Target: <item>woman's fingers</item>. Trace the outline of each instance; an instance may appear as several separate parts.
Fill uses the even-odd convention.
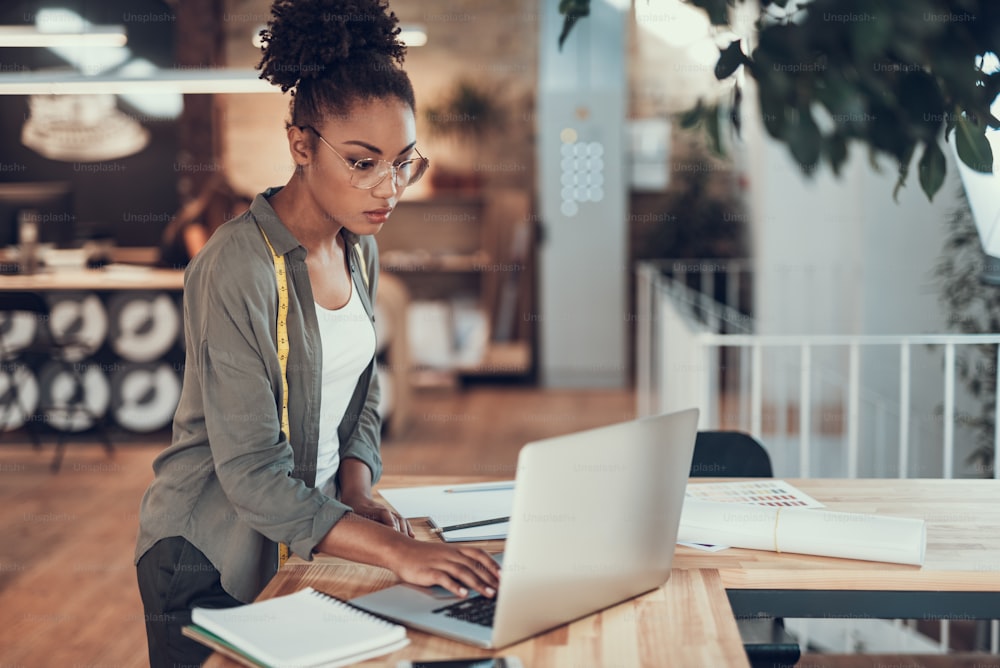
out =
[[[456,552],[456,557],[448,561],[449,567],[448,571],[451,576],[463,584],[491,598],[495,593],[499,583],[498,577],[484,567],[478,560],[472,558],[461,552]]]
[[[378,522],[392,528],[396,531],[400,531],[400,525],[396,514],[392,512],[387,508],[379,505],[372,508],[375,509],[375,515],[373,519]]]
[[[492,578],[492,582],[498,584],[501,569],[497,563],[489,554],[482,550],[478,549],[462,549],[463,553],[467,556],[475,560],[477,568],[484,569]]]
[[[489,597],[495,596],[499,585],[499,570],[496,564],[485,551],[477,548],[458,548],[452,545],[429,543],[412,540],[406,542],[406,548],[398,554],[398,562],[390,567],[406,582],[423,586],[438,585],[461,597],[467,596],[470,589]]]

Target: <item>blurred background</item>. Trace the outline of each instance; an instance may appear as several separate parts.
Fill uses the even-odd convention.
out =
[[[997,291],[984,241],[1000,210],[1000,190],[985,167],[972,175],[945,141],[940,163],[901,179],[901,162],[858,143],[822,144],[823,162],[803,151],[816,137],[775,130],[771,110],[742,66],[719,73],[720,53],[737,38],[749,54],[767,7],[736,2],[721,21],[681,0],[594,0],[560,46],[564,20],[557,0],[394,2],[409,49],[405,66],[416,89],[418,148],[432,162],[428,176],[409,190],[378,237],[382,268],[376,324],[383,397],[385,474],[513,475],[519,447],[531,440],[694,405],[702,410],[700,428],[748,431],[765,444],[778,477],[996,477]],[[5,539],[0,550],[0,656],[7,665],[144,665],[145,640],[131,560],[138,508],[157,451],[167,445],[184,365],[181,309],[183,268],[199,242],[265,188],[284,184],[293,171],[284,130],[289,98],[257,78],[258,34],[270,18],[267,0],[6,1],[0,9],[0,376],[0,519]],[[856,651],[968,651],[990,644],[981,626],[922,622],[800,628],[812,667]],[[828,117],[819,129],[877,126],[883,112],[858,104]],[[837,78],[836,62],[823,58],[782,62],[774,71]],[[826,14],[829,29],[864,31],[893,12],[884,14]],[[925,1],[916,12],[928,34],[961,22]],[[801,22],[810,2],[762,3],[783,8],[774,21]]]

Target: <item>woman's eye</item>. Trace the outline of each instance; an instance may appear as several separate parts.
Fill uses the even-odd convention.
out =
[[[375,166],[376,162],[370,159],[362,159],[354,162],[354,169],[360,171],[367,171],[373,169]]]

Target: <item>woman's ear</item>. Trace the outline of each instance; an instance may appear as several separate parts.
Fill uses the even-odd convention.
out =
[[[305,166],[311,163],[313,154],[313,144],[307,130],[293,125],[288,128],[287,132],[290,154],[297,167]]]

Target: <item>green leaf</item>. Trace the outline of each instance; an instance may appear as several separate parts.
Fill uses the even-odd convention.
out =
[[[710,147],[715,154],[721,157],[725,157],[726,153],[721,140],[721,132],[719,120],[719,111],[717,106],[707,108],[705,116],[706,124],[706,129],[710,142]]]
[[[684,112],[680,117],[680,124],[682,128],[689,129],[694,127],[700,122],[705,110],[700,99],[699,99],[695,107]]]
[[[946,172],[946,159],[944,154],[936,141],[932,140],[925,145],[925,149],[919,163],[919,179],[921,187],[929,200],[933,201],[934,196],[943,184]]]
[[[774,138],[783,140],[785,132],[785,110],[782,99],[775,89],[766,82],[760,82],[759,93],[759,100],[762,119],[768,133]]]
[[[733,103],[730,112],[730,120],[736,136],[740,137],[742,129],[742,117],[741,113],[743,96],[741,88],[737,83],[734,87]]]
[[[848,150],[846,138],[841,133],[835,133],[823,138],[823,144],[824,152],[831,167],[835,175],[839,177],[841,168],[846,161],[848,156]]]
[[[956,119],[956,146],[959,157],[967,166],[976,171],[986,173],[992,173],[993,157],[991,148],[988,140],[985,136],[985,128],[975,123],[967,116],[963,114]]]
[[[719,59],[715,66],[714,71],[715,75],[718,80],[723,80],[735,73],[738,68],[748,60],[740,48],[741,40],[733,40],[725,50],[721,50]]]
[[[806,110],[793,110],[787,113],[789,122],[786,126],[785,138],[793,156],[800,164],[804,172],[809,173],[816,165],[821,155],[821,135],[810,112]]]
[[[930,201],[934,202],[934,196],[944,183],[944,176],[948,166],[940,147],[936,141],[930,140],[924,147],[924,153],[920,158],[919,172],[920,176],[920,186]]]
[[[899,192],[904,186],[909,173],[909,168],[915,148],[914,143],[907,146],[903,156],[900,160],[899,164],[898,177],[897,182],[893,190],[893,199],[898,204],[898,196]]]
[[[901,189],[905,186],[905,182],[908,175],[908,167],[906,168],[901,168],[895,185],[892,194],[894,202],[898,204],[898,195]]]
[[[560,51],[565,41],[570,33],[573,27],[579,19],[588,16],[590,12],[590,0],[560,0],[559,9],[560,13],[564,15],[564,21],[561,32],[558,39],[558,44]]]

